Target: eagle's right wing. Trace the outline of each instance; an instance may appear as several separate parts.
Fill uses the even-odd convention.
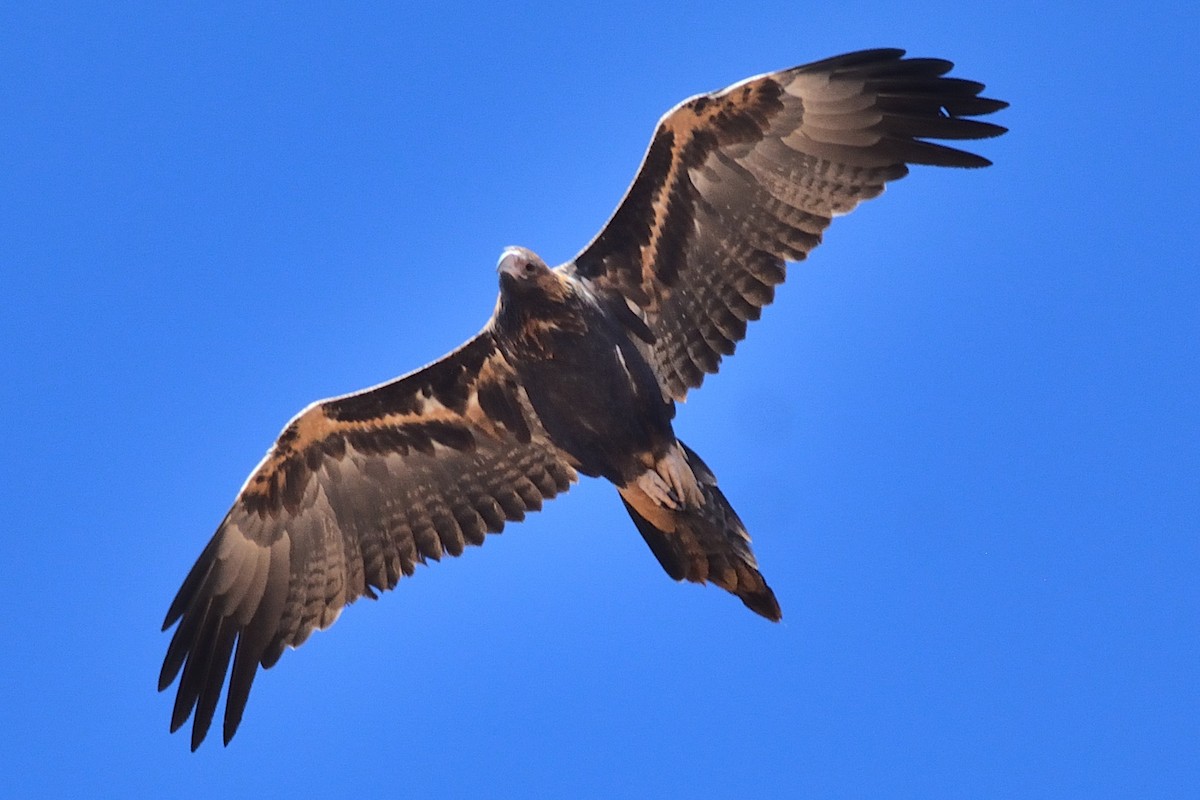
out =
[[[357,597],[388,589],[426,560],[461,554],[467,544],[482,545],[485,533],[498,531],[569,487],[578,476],[568,458],[548,441],[516,375],[486,330],[441,360],[394,381],[361,392],[313,404],[291,422],[245,484],[233,506],[188,575],[168,611],[163,628],[178,623],[158,680],[162,691],[182,672],[170,728],[176,731],[195,709],[191,742],[193,751],[207,734],[232,657],[232,667],[224,718],[224,740],[228,744],[240,721],[258,665],[271,667],[286,648],[299,646],[315,629],[325,628]]]

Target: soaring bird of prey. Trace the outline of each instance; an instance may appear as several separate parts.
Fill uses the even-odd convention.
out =
[[[676,406],[729,356],[785,277],[785,263],[805,259],[829,224],[907,173],[909,164],[981,168],[988,159],[929,140],[970,140],[997,136],[1005,128],[971,118],[1001,110],[1007,103],[980,96],[983,84],[947,76],[952,62],[876,48],[751,78],[683,101],[660,119],[638,173],[607,224],[573,259],[552,269],[528,248],[508,247],[498,260],[499,299],[483,330],[440,360],[379,386],[312,404],[291,420],[250,476],[169,606],[163,630],[178,623],[160,671],[159,690],[180,679],[170,725],[174,732],[194,713],[191,749],[204,741],[229,672],[223,731],[226,745],[238,728],[256,672],[334,622],[348,603],[393,587],[421,563],[456,555],[568,489],[580,474],[611,481],[641,536],[670,578],[718,585],[768,620],[780,620],[780,606],[757,566],[746,529],[719,488],[713,472],[672,430]]]

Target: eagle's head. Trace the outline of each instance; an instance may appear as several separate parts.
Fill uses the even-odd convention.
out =
[[[503,251],[497,265],[500,288],[501,304],[514,302],[519,304],[536,306],[544,303],[559,304],[564,303],[573,292],[568,277],[552,269],[535,253],[525,247],[509,246]]]
[[[539,256],[527,248],[516,246],[508,246],[502,253],[497,265],[497,270],[502,291],[517,291],[528,290],[534,286],[547,284],[554,279],[552,271]]]
[[[503,251],[497,265],[500,290],[495,318],[500,328],[508,337],[526,339],[539,338],[551,330],[581,330],[586,326],[579,314],[580,297],[572,278],[560,271],[552,269],[537,255],[527,248],[512,246]]]

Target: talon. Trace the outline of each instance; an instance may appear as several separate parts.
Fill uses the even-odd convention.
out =
[[[658,463],[658,469],[662,471],[672,487],[674,495],[686,506],[699,507],[704,504],[703,496],[693,473],[681,448],[677,444],[674,449],[663,459]]]
[[[676,495],[666,481],[655,470],[648,470],[638,477],[637,484],[653,501],[660,505],[674,510],[679,508],[679,503]]]

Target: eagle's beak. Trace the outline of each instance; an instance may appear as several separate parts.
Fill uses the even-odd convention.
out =
[[[521,268],[526,258],[518,249],[509,247],[504,250],[497,264],[497,272],[502,275],[506,275],[513,278],[519,277]]]

